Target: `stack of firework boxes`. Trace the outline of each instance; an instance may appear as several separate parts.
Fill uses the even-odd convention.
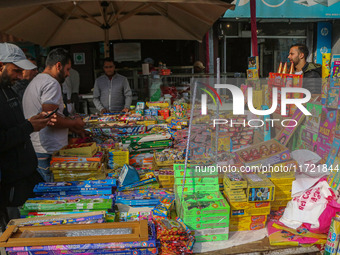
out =
[[[39,197],[30,198],[25,202],[20,211],[21,216],[27,217],[38,216],[46,216],[59,215],[72,214],[76,212],[83,212],[106,211],[106,221],[114,221],[115,215],[113,208],[115,200],[114,192],[117,185],[115,179],[107,179],[103,180],[96,180],[65,182],[60,182],[40,183],[35,186],[34,191]]]
[[[54,181],[60,182],[61,181],[81,181],[86,180],[90,178],[101,179],[105,179],[105,173],[106,169],[103,163],[105,159],[105,154],[103,151],[99,151],[99,149],[95,143],[84,143],[82,144],[71,144],[66,146],[59,151],[53,154],[52,156],[50,169],[53,175]]]
[[[270,180],[275,186],[275,192],[274,201],[271,202],[271,211],[277,211],[281,209],[286,206],[288,202],[292,199],[292,183],[295,179],[295,169],[298,169],[298,163],[294,160],[288,160],[288,161],[276,164],[273,166],[275,167],[287,170],[287,169],[291,171],[273,172],[264,173]]]
[[[184,180],[185,164],[174,164],[175,188],[176,206],[177,214],[195,235],[196,242],[219,241],[224,240],[228,240],[229,228],[229,219],[230,207],[219,191],[218,176],[214,175],[209,172],[198,172],[198,167],[188,163],[186,171],[185,178]]]
[[[264,228],[267,220],[267,215],[270,214],[270,201],[272,201],[274,197],[274,186],[266,176],[259,174],[245,174],[238,172],[227,172],[224,177],[224,194],[228,200],[231,208],[230,221],[230,231],[238,231],[255,230]]]

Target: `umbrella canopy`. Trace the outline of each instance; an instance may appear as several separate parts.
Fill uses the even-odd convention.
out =
[[[12,1],[0,0],[0,31],[44,46],[48,46],[89,42],[115,40],[138,39],[151,39],[202,40],[203,36],[217,19],[228,9],[234,6],[225,1],[215,0],[132,0],[94,1],[78,0],[74,1],[66,0],[18,0]]]

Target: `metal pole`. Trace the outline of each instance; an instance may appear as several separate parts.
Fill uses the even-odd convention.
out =
[[[110,57],[109,39],[109,31],[108,29],[104,29],[104,54],[105,58],[108,57]]]
[[[227,49],[227,45],[226,47],[227,39],[225,34],[224,37],[224,54],[223,58],[224,56],[223,65],[223,72],[226,73],[227,71],[227,51],[226,53]]]
[[[209,33],[209,73],[214,73],[214,49],[213,34],[213,30],[214,29],[210,28]]]
[[[186,144],[185,162],[184,173],[183,177],[182,192],[182,196],[184,192],[185,178],[186,178],[187,164],[188,160],[190,143],[191,133],[192,123],[194,115],[194,110],[196,97],[197,89],[197,81],[194,82],[194,87],[192,100],[190,116],[188,132],[187,145]]]
[[[219,129],[219,125],[216,125],[215,133],[216,131],[215,140],[215,147],[216,153],[215,158],[216,166],[217,168],[218,162],[218,143]],[[220,84],[220,58],[217,58],[216,63],[217,74],[216,77],[216,83],[219,84]],[[219,118],[219,103],[217,103],[216,106],[216,117]],[[220,94],[220,90],[218,87],[217,92],[219,94]]]

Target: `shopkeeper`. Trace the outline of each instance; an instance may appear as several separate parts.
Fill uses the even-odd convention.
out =
[[[288,58],[290,62],[294,64],[295,70],[295,74],[302,74],[304,79],[303,83],[303,87],[311,92],[311,94],[321,94],[321,65],[319,64],[310,63],[306,61],[309,54],[309,51],[306,45],[302,44],[295,44],[290,47],[290,50]]]
[[[118,112],[128,112],[132,101],[132,92],[129,85],[127,78],[115,72],[115,65],[113,60],[109,58],[104,58],[104,64],[103,68],[105,74],[101,76],[95,80],[93,97],[93,101],[96,107],[101,113]]]

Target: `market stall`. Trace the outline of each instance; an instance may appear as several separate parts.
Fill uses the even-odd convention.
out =
[[[248,97],[245,101],[226,96],[222,100],[219,95],[225,87],[220,84],[215,88],[217,81],[206,78],[193,80],[190,92],[191,98],[163,94],[164,101],[138,102],[130,113],[113,113],[101,115],[83,115],[87,130],[93,134],[85,138],[71,138],[69,144],[53,155],[51,165],[54,182],[37,184],[34,190],[36,196],[28,199],[21,209],[21,219],[12,220],[0,239],[0,245],[11,254],[184,254],[230,248],[227,254],[249,251],[248,242],[256,242],[258,251],[280,249],[284,246],[308,246],[334,254],[338,247],[340,227],[338,217],[340,210],[337,197],[340,176],[338,172],[339,152],[339,124],[340,116],[335,99],[339,97],[339,81],[335,78],[337,70],[337,56],[333,56],[332,64],[329,68],[331,78],[324,81],[324,95],[315,97],[303,106],[312,114],[305,116],[301,107],[288,106],[282,117],[282,98],[278,97],[276,109],[273,114],[257,115],[255,110],[268,110],[274,97],[269,96],[274,90],[283,91],[287,88],[301,88],[304,81],[301,76],[282,70],[271,74],[268,80],[258,80],[256,65],[250,65],[247,78],[239,89]],[[287,98],[301,98],[301,94],[289,92]],[[234,114],[232,106],[237,104],[242,114]],[[236,244],[244,245],[234,249]]]

